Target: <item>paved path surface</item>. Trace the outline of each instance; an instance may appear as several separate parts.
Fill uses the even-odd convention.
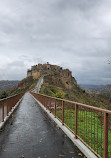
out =
[[[44,80],[44,75],[42,75],[38,81],[36,86],[34,90],[35,93],[39,93]]]
[[[61,158],[59,157],[68,158],[74,158],[85,157],[77,154],[81,153],[78,149],[69,139],[63,132],[62,130],[58,128],[58,127],[47,115],[39,106],[31,96],[28,92],[24,98],[17,110],[14,114],[14,117],[10,119],[5,128],[0,134],[0,158],[19,158],[24,155],[24,158]]]

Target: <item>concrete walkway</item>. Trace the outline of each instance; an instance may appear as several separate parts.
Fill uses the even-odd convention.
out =
[[[14,114],[14,117],[9,120],[9,121],[3,130],[0,134],[0,158],[18,158],[22,157],[27,158],[58,158],[62,157],[67,158],[75,158],[84,157],[79,150],[69,139],[57,125],[53,122],[39,106],[31,96],[28,92],[24,97],[24,98],[17,110]]]
[[[33,91],[36,93],[39,93],[42,85],[44,81],[44,75],[42,75],[39,79],[35,88]]]

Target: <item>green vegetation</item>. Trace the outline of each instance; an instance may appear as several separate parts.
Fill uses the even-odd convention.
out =
[[[0,95],[0,99],[7,98],[8,96],[8,95],[4,90]]]
[[[68,79],[66,78],[60,77],[59,75],[53,74],[49,74],[51,75],[45,76],[44,81],[44,83],[41,88],[40,93],[51,96],[56,97],[73,101],[89,105],[102,108],[105,109],[111,110],[111,97],[109,95],[99,94],[89,94],[84,91],[86,90],[81,89],[77,84],[74,78],[73,77]]]
[[[56,97],[59,98],[64,98],[66,94],[61,88],[56,88],[56,87],[52,85],[46,86],[42,85],[41,89],[41,93],[44,93],[50,96]]]
[[[43,84],[41,88],[40,93],[54,97],[70,100],[77,102],[83,103],[84,104],[91,105],[97,107],[104,108],[102,109],[107,109],[111,110],[111,98],[110,100],[109,96],[99,95],[84,93],[86,92],[80,88],[81,87],[75,86],[75,87],[70,89],[62,87],[58,87],[54,85],[47,84]]]
[[[99,155],[103,156],[103,126],[102,117],[99,112],[98,114],[92,112],[86,111],[85,112],[81,110],[82,111],[78,111],[78,136],[79,136],[90,146],[97,152],[98,152]],[[67,126],[72,130],[74,131],[75,122],[74,117],[75,119],[75,110],[73,109],[65,109],[64,114],[64,121]],[[110,154],[111,148],[111,141],[110,143],[111,137],[111,130],[109,130],[108,135],[109,140],[108,143],[108,149],[109,153]],[[57,113],[57,117],[62,120],[62,110],[58,110]],[[111,154],[109,157],[110,158]]]
[[[99,94],[89,94],[84,91],[86,90],[81,89],[76,83],[74,78],[69,78],[67,79],[54,74],[53,75],[45,76],[44,83],[41,88],[41,93],[47,95],[64,99],[71,100],[77,102],[102,108],[111,110],[111,100],[109,95]],[[102,117],[101,113],[94,113],[90,111],[86,111],[80,110],[78,112],[78,136],[81,136],[79,137],[90,146],[91,146],[93,150],[94,150],[102,156],[103,156],[103,132],[104,134],[103,127],[103,115]],[[75,108],[71,109],[71,105],[67,105],[67,108],[65,108],[65,113],[64,111],[65,120],[64,118],[65,123],[70,129],[74,131],[75,126],[75,122],[74,119],[75,113],[74,109]],[[60,107],[57,111],[57,114],[58,118],[62,120],[62,111],[60,110],[59,109],[61,109],[61,104]],[[111,151],[111,142],[109,141],[108,144],[109,142],[108,150]],[[111,139],[111,130],[109,130],[109,139],[110,141]],[[109,117],[109,128],[110,126],[111,120]],[[62,103],[57,103],[60,104]],[[110,155],[109,158],[111,155],[111,153]]]
[[[35,87],[37,83],[38,79],[34,80],[32,76],[28,77],[19,82],[18,86],[11,92],[11,95],[13,95],[24,92],[28,91],[34,88],[35,88]]]
[[[53,75],[54,73],[54,72],[50,70],[51,71],[43,72],[42,71],[42,75]]]

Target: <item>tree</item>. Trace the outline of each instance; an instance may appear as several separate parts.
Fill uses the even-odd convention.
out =
[[[8,97],[8,94],[4,91],[3,91],[0,96],[0,100],[1,99]]]

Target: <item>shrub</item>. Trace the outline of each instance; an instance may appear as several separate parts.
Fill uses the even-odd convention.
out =
[[[1,99],[8,97],[8,95],[4,90],[0,96],[0,100]]]

